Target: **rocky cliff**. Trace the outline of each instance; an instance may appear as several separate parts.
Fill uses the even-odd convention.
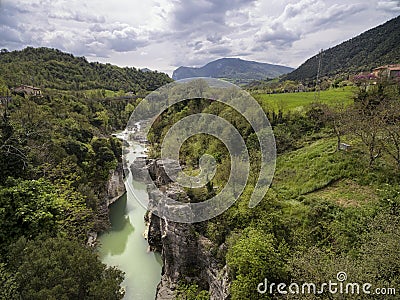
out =
[[[106,202],[107,207],[113,203],[123,195],[126,191],[124,180],[124,173],[123,166],[122,162],[120,162],[115,170],[110,171],[110,175],[109,179],[107,183],[107,190],[105,202]]]
[[[148,231],[146,234],[148,238],[148,242],[152,250],[160,251],[163,261],[162,278],[157,288],[157,294],[156,299],[161,300],[174,299],[176,289],[180,281],[191,283],[195,283],[201,288],[209,291],[211,298],[221,300],[229,298],[229,281],[227,267],[220,265],[212,253],[213,243],[198,232],[195,228],[200,224],[193,224],[177,223],[162,219],[150,212],[145,216],[148,223]],[[157,160],[148,162],[148,167],[151,176],[164,194],[184,202],[190,201],[185,192],[174,184],[170,180],[163,170],[164,161]],[[156,207],[162,196],[159,190],[153,191],[149,190],[149,203],[150,207]]]
[[[99,208],[99,213],[98,211],[99,216],[103,218],[108,220],[109,206],[121,197],[126,191],[124,180],[124,171],[122,162],[119,162],[117,168],[114,170],[110,171],[109,179],[106,184],[104,198]],[[88,233],[88,237],[87,244],[92,247],[96,245],[97,237],[97,232],[93,231]]]

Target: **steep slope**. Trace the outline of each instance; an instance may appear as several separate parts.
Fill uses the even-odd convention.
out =
[[[223,58],[211,62],[200,68],[180,67],[173,72],[172,78],[176,80],[193,77],[202,77],[225,78],[234,81],[234,82],[245,83],[255,80],[259,80],[269,78],[274,78],[292,71],[293,69],[289,67],[243,60],[238,58]]]
[[[353,74],[362,71],[371,70],[372,68],[387,64],[400,63],[400,16],[389,21],[384,24],[367,31],[358,36],[322,52],[321,65],[321,76],[332,76],[338,74]],[[293,72],[285,76],[285,79],[292,80],[311,80],[316,78],[317,74],[319,60],[319,56],[317,55],[309,59]]]
[[[128,91],[153,90],[166,83],[172,81],[167,74],[127,67],[122,68],[114,65],[95,62],[89,63],[85,57],[76,57],[71,54],[65,53],[59,50],[47,48],[36,48],[28,47],[20,51],[12,51],[2,50],[0,54],[0,74],[10,87],[22,84],[29,84],[45,88],[51,88],[67,90],[80,90],[102,88],[116,91],[121,90]]]

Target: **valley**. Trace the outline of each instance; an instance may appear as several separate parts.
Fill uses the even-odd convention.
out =
[[[267,282],[286,285],[308,283],[322,284],[331,280],[341,281],[343,272],[349,282],[368,283],[374,288],[388,288],[384,299],[395,299],[400,279],[399,225],[400,219],[400,58],[398,54],[400,16],[324,52],[318,69],[318,56],[311,57],[296,69],[234,58],[222,58],[199,68],[177,68],[172,78],[161,72],[96,62],[51,48],[33,47],[10,51],[3,49],[0,54],[0,283],[0,299],[124,299],[128,300],[283,299],[279,291],[260,293],[259,286]],[[161,158],[164,140],[175,125],[189,117],[198,114],[215,116],[230,122],[243,140],[247,151],[237,151],[233,157],[225,144],[214,135],[203,133],[190,135],[179,148],[179,162],[185,175],[195,176],[202,173],[202,156],[213,156],[216,170],[203,186],[180,186],[166,170],[174,162]],[[179,222],[158,214],[168,205],[179,214],[179,205],[165,200],[165,195],[183,203],[183,207],[204,203],[223,190],[230,177],[234,162],[249,163],[248,177],[243,192],[237,195],[237,201],[220,215],[200,222]],[[264,139],[249,121],[262,113],[268,118],[274,142],[274,155],[268,152],[267,162],[276,164],[272,184],[257,206],[249,208],[249,204],[259,177]],[[222,98],[230,99],[243,109],[240,113],[226,103],[215,100],[216,90],[210,89],[208,78],[217,78],[240,85],[244,94],[253,96],[261,111],[255,111],[233,88],[222,91]],[[151,124],[147,136],[143,136],[131,115],[147,118],[159,108],[164,108],[157,117],[145,123]],[[359,299],[359,295],[333,295],[325,290],[322,299]],[[318,299],[314,292],[307,295],[288,294],[287,299]],[[200,118],[190,126],[204,128],[213,122]],[[143,180],[147,172],[153,181],[156,192]],[[169,91],[168,97],[162,97],[161,87]],[[221,132],[229,132],[227,126],[221,126]],[[167,107],[175,99],[184,100]],[[188,215],[195,213],[189,209],[182,212]],[[176,136],[171,148],[180,141]],[[370,41],[375,36],[379,46]],[[130,167],[136,161],[141,167]]]

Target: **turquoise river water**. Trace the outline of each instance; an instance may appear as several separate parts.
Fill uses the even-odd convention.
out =
[[[156,287],[161,278],[161,274],[162,262],[159,254],[148,251],[148,244],[143,235],[145,230],[144,217],[146,211],[139,203],[129,188],[127,186],[127,193],[110,206],[110,213],[111,227],[109,232],[104,233],[99,236],[99,254],[102,261],[110,266],[115,266],[125,272],[125,281],[122,283],[126,290],[125,300],[151,300],[155,299]],[[139,144],[132,144],[126,157],[130,163],[138,156],[143,156],[145,148]],[[130,173],[126,180],[132,180],[133,189],[138,197],[148,197],[145,184],[133,181]]]

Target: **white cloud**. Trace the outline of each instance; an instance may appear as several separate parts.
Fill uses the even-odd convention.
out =
[[[202,65],[214,59],[229,56],[287,65],[295,67],[314,54],[321,48],[327,48],[378,25],[399,14],[400,10],[399,1],[369,0],[242,0],[118,0],[110,1],[94,0],[83,2],[75,0],[5,0],[0,3],[0,39],[4,47],[11,49],[19,49],[27,45],[54,47],[80,56],[85,55],[91,60],[105,61],[126,66],[145,67],[167,71],[171,74],[173,69],[181,65]]]
[[[377,9],[380,10],[388,12],[400,12],[400,1],[379,1],[377,5]]]
[[[321,31],[331,26],[337,26],[339,22],[347,17],[352,16],[357,13],[361,12],[367,8],[364,4],[338,4],[328,5],[327,1],[313,0],[302,0],[295,3],[288,3],[280,16],[265,24],[256,36],[256,41],[260,43],[264,42],[275,46],[278,48],[285,46],[292,46],[293,42],[297,41],[303,38],[308,34],[318,31]]]

